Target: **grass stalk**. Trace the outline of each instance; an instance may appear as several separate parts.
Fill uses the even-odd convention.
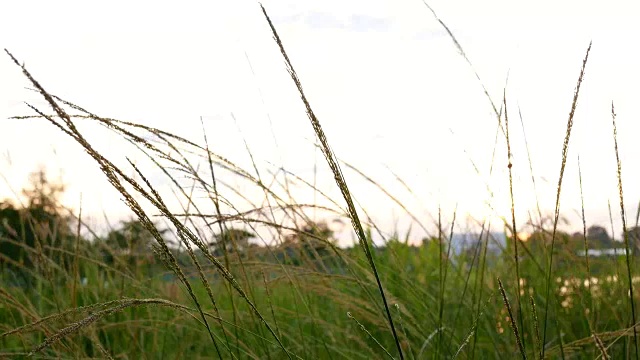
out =
[[[516,293],[517,312],[516,315],[522,330],[522,337],[520,340],[526,353],[526,349],[524,341],[524,325],[521,300],[520,267],[520,263],[518,249],[519,238],[516,224],[515,213],[515,203],[513,189],[513,156],[511,150],[511,146],[509,134],[509,122],[507,107],[506,88],[503,93],[503,101],[505,120],[505,135],[507,146],[507,150],[509,182],[509,187],[511,204],[511,221],[512,237],[514,245],[514,253]]]
[[[507,310],[509,317],[510,324],[515,337],[516,337],[516,341],[521,355],[524,360],[526,360],[527,356],[525,351],[524,346],[521,340],[515,318],[514,318],[510,303],[507,296],[502,283],[500,279],[498,279],[499,287],[500,292],[502,296],[504,304]]]
[[[629,290],[629,297],[631,312],[631,326],[633,329],[634,344],[635,352],[635,358],[639,360],[638,337],[636,326],[636,315],[633,286],[630,253],[630,247],[629,234],[627,230],[623,191],[621,161],[619,155],[617,137],[616,115],[613,102],[612,101],[611,111],[613,130],[614,147],[617,166],[617,175],[619,195],[619,199],[624,241],[625,245],[625,256]]]
[[[377,283],[378,289],[380,293],[389,325],[401,360],[405,359],[400,342],[388,304],[384,289],[379,276],[368,239],[366,237],[351,195],[339,165],[335,158],[334,154],[330,147],[325,134],[305,95],[300,81],[290,61],[283,44],[272,22],[267,13],[265,8],[261,5],[263,13],[270,27],[275,40],[285,60],[289,73],[299,92],[306,109],[307,114],[318,139],[322,147],[323,154],[334,176],[336,182],[347,204],[348,209],[348,213],[357,236],[364,251]]]
[[[547,330],[547,324],[549,312],[549,303],[555,300],[555,296],[550,299],[551,282],[554,247],[556,239],[556,235],[560,213],[560,197],[563,177],[567,159],[569,147],[569,142],[574,119],[575,112],[580,89],[584,76],[585,70],[592,44],[590,43],[587,50],[578,79],[567,123],[566,133],[563,144],[560,171],[557,187],[556,196],[553,227],[551,243],[549,263],[547,272],[545,313],[543,323],[543,337],[542,358],[544,358]]]

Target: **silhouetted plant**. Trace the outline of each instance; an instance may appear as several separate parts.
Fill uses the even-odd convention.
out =
[[[0,263],[2,267],[21,277],[24,281],[30,282],[33,278],[29,274],[36,270],[37,264],[49,261],[67,270],[71,265],[71,256],[76,237],[73,230],[71,217],[65,214],[66,210],[59,204],[58,199],[64,190],[64,185],[49,182],[44,171],[40,170],[31,174],[29,186],[22,191],[27,205],[18,205],[8,200],[0,201]]]

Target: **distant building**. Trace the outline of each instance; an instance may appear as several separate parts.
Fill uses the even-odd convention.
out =
[[[454,233],[451,240],[451,250],[452,254],[458,255],[467,250],[472,249],[485,243],[487,243],[487,251],[496,254],[500,254],[506,247],[506,234],[501,232],[481,233],[470,233]]]
[[[608,249],[588,249],[588,257],[614,256],[626,256],[625,248],[610,248]],[[577,251],[577,255],[583,257],[585,256],[585,252],[586,251],[582,250]],[[630,249],[630,254],[634,253]]]

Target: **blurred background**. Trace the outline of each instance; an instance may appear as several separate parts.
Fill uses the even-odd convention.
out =
[[[582,170],[586,216],[588,223],[610,224],[607,204],[610,200],[616,238],[621,231],[611,115],[612,100],[616,107],[623,183],[631,223],[640,197],[640,169],[635,161],[640,152],[637,98],[640,94],[635,40],[640,31],[638,7],[627,2],[539,2],[524,5],[505,1],[429,1],[437,16],[421,1],[268,1],[264,2],[336,155],[368,176],[430,227],[440,207],[444,218],[451,220],[455,208],[459,226],[476,226],[478,221],[510,215],[507,146],[491,103],[483,91],[484,85],[499,112],[506,92],[513,162],[515,209],[518,225],[530,221],[539,203],[543,215],[553,214],[565,130],[578,75],[590,40],[593,44],[575,116],[560,207],[567,222],[561,224],[568,232],[581,229],[578,156]],[[253,169],[249,149],[263,175],[282,167],[308,181],[337,200],[341,197],[320,151],[301,102],[258,5],[251,1],[193,1],[177,3],[115,1],[107,3],[25,1],[2,5],[1,42],[50,92],[101,116],[135,122],[168,131],[202,145],[205,132],[212,150],[248,170]],[[25,102],[50,111],[6,54],[0,55],[0,175],[0,198],[18,198],[31,173],[41,168],[67,185],[61,201],[77,211],[81,198],[84,215],[96,227],[131,216],[119,196],[109,185],[96,164],[68,137],[43,119],[8,119],[17,115],[35,115]],[[387,233],[413,231],[418,239],[423,231],[395,202],[350,167],[342,166],[352,193],[380,228]],[[80,123],[92,143],[116,162],[129,158],[143,165],[145,159],[122,139],[95,125]],[[298,203],[323,202],[312,190],[293,188]],[[472,66],[467,63],[438,17],[455,36]],[[153,180],[166,181],[158,171],[142,166]],[[352,242],[348,225],[339,236],[343,244]],[[261,189],[238,187],[249,194],[263,196]]]

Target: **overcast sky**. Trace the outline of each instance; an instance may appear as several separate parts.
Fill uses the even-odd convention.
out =
[[[248,142],[259,166],[280,165],[311,181],[316,159],[322,173],[319,187],[341,200],[320,154],[314,150],[314,134],[257,2],[251,1],[206,1],[171,2],[115,1],[100,3],[81,1],[12,1],[1,4],[0,40],[48,90],[105,117],[134,121],[173,132],[202,144],[201,115],[213,150],[251,170],[251,165],[243,140]],[[478,80],[445,31],[421,0],[353,1],[274,1],[263,2],[280,34],[315,111],[337,156],[363,170],[429,224],[440,203],[449,220],[457,204],[458,219],[509,216],[510,207],[505,137],[499,134],[492,173],[491,168],[497,120]],[[564,135],[576,81],[590,40],[593,44],[575,118],[560,210],[571,222],[570,229],[581,228],[577,160],[579,155],[583,176],[587,222],[609,225],[607,202],[611,202],[617,237],[621,229],[611,118],[612,100],[616,108],[625,200],[629,219],[633,224],[640,193],[639,140],[640,131],[638,45],[640,8],[631,2],[562,1],[515,2],[511,1],[438,1],[428,2],[455,35],[497,106],[506,87],[513,157],[517,221],[522,225],[536,201],[518,109],[522,113],[541,208],[549,214],[553,211]],[[0,182],[0,197],[13,197],[10,189],[20,190],[31,171],[42,165],[70,185],[64,202],[77,209],[81,192],[86,213],[100,220],[102,210],[114,218],[126,216],[126,209],[89,157],[55,128],[41,120],[7,120],[9,116],[33,114],[22,102],[27,101],[45,107],[39,98],[23,88],[29,84],[7,56],[0,55],[0,173],[8,180]],[[355,173],[344,168],[352,192],[383,229],[406,231],[411,221],[396,205]],[[93,136],[114,157],[130,155],[124,147],[113,145],[102,130]],[[390,169],[410,186],[412,195],[395,178]],[[299,193],[301,204],[311,198],[308,193]]]

